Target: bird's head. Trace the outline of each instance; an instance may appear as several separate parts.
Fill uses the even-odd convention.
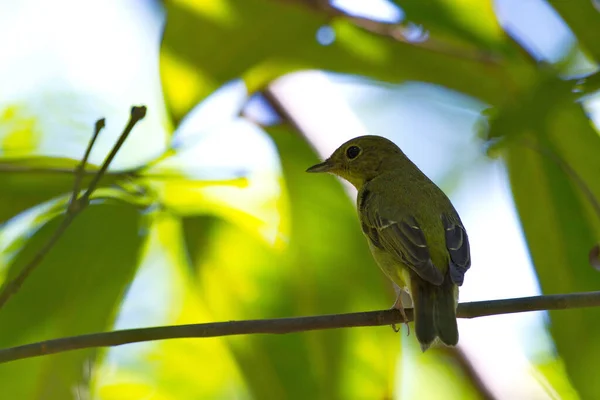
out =
[[[357,137],[348,141],[335,150],[331,156],[323,162],[315,165],[307,169],[307,172],[316,173],[326,172],[334,174],[348,181],[358,189],[360,189],[364,183],[387,170],[395,167],[393,160],[401,159],[405,157],[401,150],[391,141],[383,137],[370,135]]]

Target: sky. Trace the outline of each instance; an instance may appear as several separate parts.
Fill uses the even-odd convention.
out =
[[[92,155],[92,162],[100,162],[114,141],[125,121],[131,104],[147,104],[150,111],[146,120],[133,133],[116,160],[116,169],[139,164],[165,151],[170,130],[160,93],[157,50],[163,16],[152,4],[108,0],[101,2],[23,0],[19,2],[0,2],[0,36],[20,39],[2,42],[3,53],[11,63],[0,63],[0,104],[27,104],[21,112],[42,116],[43,131],[72,135],[71,140],[45,135],[38,151],[42,154],[79,158],[87,144],[89,128],[100,113],[107,118],[107,127]],[[335,75],[312,71],[280,79],[274,87],[324,157],[349,138],[368,133],[382,135],[394,140],[425,173],[449,192],[470,234],[473,265],[461,290],[461,301],[470,301],[536,295],[539,289],[511,197],[505,171],[499,162],[483,157],[482,143],[475,139],[479,112],[486,106],[467,97],[421,84],[397,86],[373,86]],[[464,320],[460,320],[461,346],[493,390],[502,398],[547,398],[528,360],[550,353],[552,344],[544,328],[544,313],[539,312]],[[175,136],[175,144],[204,133],[196,151],[188,152],[188,156],[203,161],[195,167],[202,173],[216,167],[223,168],[278,169],[278,161],[273,146],[248,125],[240,124],[233,129],[232,137],[248,141],[224,158],[217,150],[225,144],[216,130],[204,132],[224,115],[235,113],[247,99],[243,83],[232,82],[190,114]],[[541,0],[497,0],[496,9],[503,26],[540,60],[558,61],[574,40],[573,35],[551,8]],[[162,309],[144,293],[150,282],[162,273],[158,265],[165,260],[154,258],[136,279],[119,320],[119,327],[149,325],[158,320],[155,311]],[[336,0],[335,4],[357,14],[388,21],[402,20],[404,13],[386,1]],[[596,122],[600,124],[600,99],[592,99],[586,104]],[[66,121],[63,114],[46,111],[68,105],[73,111]],[[459,182],[453,179],[457,171],[469,170]],[[90,92],[97,98],[92,107],[85,99]],[[497,237],[503,237],[503,253],[498,254]],[[0,128],[0,141],[10,128]],[[247,157],[249,147],[253,147],[254,157]],[[264,111],[259,108],[253,112],[264,117]],[[351,197],[354,190],[346,186]],[[112,29],[105,29],[108,20]]]

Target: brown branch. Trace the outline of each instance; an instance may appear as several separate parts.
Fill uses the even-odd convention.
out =
[[[389,325],[403,322],[402,317],[396,309],[343,314],[261,320],[249,320],[143,328],[82,335],[44,341],[0,350],[0,363],[75,350],[103,347],[111,347],[132,343],[181,338],[202,338],[249,334],[283,334],[316,330]],[[458,318],[472,318],[495,315],[533,311],[556,310],[600,306],[600,291],[579,293],[530,297],[462,303],[458,307]],[[407,317],[411,322],[413,318],[413,309],[405,309]]]
[[[75,200],[78,194],[74,192],[64,217],[60,225],[43,247],[38,251],[34,257],[18,274],[13,280],[5,284],[0,295],[0,309],[4,306],[9,299],[18,291],[25,281],[35,269],[42,261],[73,221],[77,215],[87,207],[90,197],[96,188],[116,154],[126,139],[137,122],[144,118],[146,111],[146,106],[132,108],[129,122],[120,136],[117,142],[105,160],[101,167],[95,174],[89,186],[84,194]],[[104,125],[103,120],[99,120],[96,124],[94,134],[92,138],[80,165],[77,169],[74,186],[74,190],[78,192],[89,154],[98,134]]]

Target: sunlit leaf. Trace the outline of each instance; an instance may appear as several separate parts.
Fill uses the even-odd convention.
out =
[[[597,92],[600,91],[600,72],[595,73],[584,80],[582,86],[582,90],[588,94],[592,94]]]
[[[0,159],[0,224],[29,208],[61,195],[72,193],[75,176],[73,172],[77,169],[79,161],[70,159],[46,157],[30,157],[6,160]],[[119,173],[108,172],[105,174],[98,186],[104,186],[113,184],[121,177]],[[87,165],[86,172],[81,184],[82,190],[87,187],[98,167],[93,165]]]
[[[573,1],[555,0],[548,1],[558,12],[565,21],[581,43],[592,56],[596,62],[600,62],[600,43],[598,40],[600,21],[600,8],[596,0]]]
[[[469,44],[489,51],[508,50],[506,35],[499,24],[498,19],[495,13],[493,1],[489,0],[464,0],[460,1],[444,0],[415,1],[411,0],[394,0],[394,3],[398,4],[406,14],[406,20],[421,26],[433,39],[458,39],[464,44]]]
[[[180,123],[173,135],[171,146],[174,149],[181,149],[183,147],[192,147],[205,138],[206,134],[224,129],[224,127],[229,126],[240,116],[244,106],[248,100],[247,91],[244,82],[238,80],[227,83],[212,93],[200,103],[192,109]]]
[[[252,92],[281,75],[295,70],[315,68],[338,72],[364,75],[387,81],[418,80],[440,84],[475,96],[492,103],[502,98],[507,78],[497,65],[425,49],[366,32],[343,18],[330,19],[326,14],[292,2],[253,0],[232,3],[224,0],[216,0],[210,3],[191,0],[180,0],[167,3],[167,21],[161,50],[162,78],[166,97],[176,119],[182,118],[193,105],[223,83],[242,76]],[[316,41],[317,30],[328,23],[335,30],[335,41],[326,47]],[[440,73],[439,65],[444,65],[444,73]]]
[[[432,348],[426,353],[422,353],[416,340],[402,345],[402,354],[399,373],[400,377],[396,388],[397,398],[408,398],[413,399],[427,398],[436,399],[440,398],[449,399],[474,399],[491,398],[490,394],[485,387],[478,389],[477,384],[478,377],[469,376],[472,372],[462,365],[460,358],[464,356],[455,348]]]
[[[8,271],[13,258],[20,252],[23,247],[32,236],[47,223],[57,217],[64,218],[71,198],[71,194],[57,197],[29,209],[12,218],[5,223],[0,230],[0,282],[4,282],[5,275]],[[140,210],[147,209],[152,203],[152,199],[139,193],[130,192],[117,188],[98,188],[90,195],[90,202],[96,204],[103,202],[117,202],[126,203],[136,207]]]
[[[25,211],[7,221],[0,230],[0,282],[4,283],[5,276],[10,268],[11,261],[18,254],[28,241],[40,228],[53,219],[64,214],[68,202],[68,198],[64,197],[62,198],[55,198]]]
[[[600,237],[600,222],[582,188],[579,179],[583,180],[595,198],[600,198],[600,186],[597,179],[600,166],[597,155],[600,151],[600,138],[592,128],[579,105],[559,100],[564,97],[557,97],[551,113],[540,116],[525,108],[522,112],[538,122],[521,137],[525,140],[509,145],[506,157],[513,194],[541,286],[544,293],[565,293],[596,290],[600,284],[600,274],[589,265],[588,254]],[[583,398],[593,397],[600,389],[599,384],[589,367],[600,355],[600,345],[595,334],[600,328],[600,310],[592,308],[550,312],[550,329],[558,351],[565,363],[566,369],[575,387]],[[518,121],[511,130],[519,129]]]
[[[20,105],[11,105],[0,109],[0,146],[0,154],[28,154],[37,148],[42,136],[40,128],[36,123],[36,118],[28,112],[25,107]]]
[[[78,159],[83,155],[93,133],[95,121],[105,118],[105,126],[98,138],[89,156],[90,163],[100,165],[110,151],[121,134],[129,119],[132,103],[128,96],[110,98],[102,94],[60,86],[42,84],[40,88],[30,94],[27,90],[18,95],[10,94],[8,98],[0,98],[0,122],[5,122],[0,124],[0,155],[4,158],[39,156]],[[158,96],[152,96],[148,99],[148,111],[144,119],[138,122],[112,163],[112,168],[121,170],[135,168],[154,158],[165,150],[169,127],[165,120],[166,116],[162,99]]]
[[[550,357],[538,363],[535,367],[539,374],[538,378],[546,389],[549,395],[555,398],[559,398],[565,400],[577,400],[581,398],[574,389],[568,379],[563,362],[559,359],[554,357]]]
[[[53,167],[60,168],[64,172],[45,171],[40,159],[35,159],[6,162],[0,161],[0,224],[23,211],[47,200],[72,191],[74,179],[72,172],[76,167],[77,162],[73,160],[57,160],[43,158],[50,164],[49,169]],[[56,160],[61,165],[55,165]]]
[[[79,216],[20,289],[0,311],[0,346],[4,348],[36,341],[105,330],[111,326],[118,306],[137,268],[138,254],[141,240],[139,212],[131,206],[114,204],[110,205],[92,205]],[[28,359],[0,365],[0,380],[3,384],[3,395],[14,399],[72,398],[80,389],[84,391],[98,353],[94,350],[82,350],[50,356]],[[29,241],[10,266],[9,277],[14,277],[30,260],[55,231],[60,217],[42,227]]]
[[[195,220],[195,228],[189,220],[186,225],[187,245],[202,255],[196,258],[199,283],[198,294],[206,303],[216,320],[229,319],[267,318],[353,311],[381,308],[394,301],[391,289],[374,264],[360,231],[352,204],[338,183],[331,177],[316,177],[304,173],[304,167],[316,162],[315,154],[302,139],[286,129],[276,129],[270,132],[279,150],[287,189],[288,206],[281,209],[283,222],[290,230],[281,234],[290,239],[287,246],[273,248],[232,225],[217,221]],[[373,328],[370,332],[363,330],[344,330],[276,336],[254,336],[227,339],[254,398],[305,398],[309,397],[338,398],[347,394],[357,398],[390,396],[393,377],[392,373],[400,339],[390,328]],[[322,215],[327,215],[327,225],[322,222]],[[353,382],[347,386],[341,382]]]
[[[94,374],[93,391],[94,397],[103,400],[117,400],[133,398],[145,398],[170,400],[197,399],[246,398],[246,391],[237,366],[229,350],[225,339],[211,338],[207,339],[181,339],[118,347],[110,350],[103,363]],[[182,232],[179,220],[168,213],[156,212],[148,239],[145,244],[144,255],[139,272],[130,288],[128,295],[120,311],[119,319],[121,328],[142,326],[207,322],[215,319],[213,314],[202,299],[203,294],[184,256]]]
[[[138,182],[147,187],[154,193],[160,204],[179,216],[192,217],[203,215],[217,215],[271,242],[277,240],[279,221],[278,200],[282,191],[278,176],[278,167],[275,163],[276,155],[272,144],[263,132],[247,121],[222,110],[224,115],[218,118],[214,116],[216,112],[209,113],[213,99],[209,98],[196,109],[185,119],[173,138],[173,151],[161,159],[141,171]],[[220,91],[225,96],[237,98],[235,90],[224,88]],[[220,104],[219,96],[214,95],[214,101]]]
[[[571,91],[572,83],[559,79],[553,70],[545,69],[539,71],[535,81],[515,99],[509,101],[500,108],[487,111],[491,114],[491,125],[485,135],[486,140],[497,141],[496,147],[505,146],[507,141],[522,141],[521,135],[530,130],[534,130],[548,119],[557,107],[557,99],[565,103],[576,98]],[[537,118],[532,118],[533,114]]]

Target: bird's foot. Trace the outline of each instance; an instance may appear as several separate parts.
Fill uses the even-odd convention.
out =
[[[410,334],[410,328],[408,323],[408,319],[405,313],[402,303],[400,294],[399,293],[394,304],[391,308],[392,309],[396,309],[400,311],[400,313],[404,320],[404,322],[403,322],[407,328],[407,336],[411,335]],[[399,332],[400,330],[396,325],[395,323],[391,325],[395,333]]]

